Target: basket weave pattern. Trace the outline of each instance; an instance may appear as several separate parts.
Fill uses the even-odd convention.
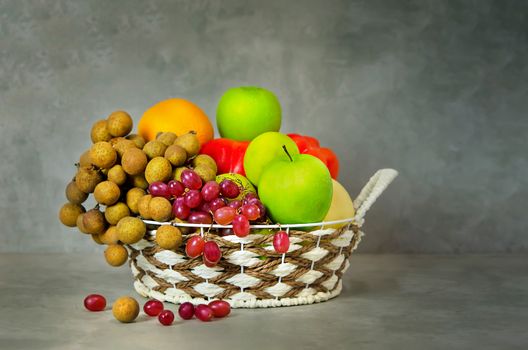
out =
[[[210,268],[205,266],[201,258],[189,259],[184,252],[184,245],[174,251],[161,249],[154,241],[155,230],[149,232],[144,239],[133,245],[129,245],[130,264],[135,280],[134,285],[139,294],[160,300],[176,303],[189,301],[195,304],[204,303],[217,299],[227,300],[233,307],[268,307],[307,304],[327,300],[338,295],[342,288],[342,278],[349,265],[350,254],[357,248],[363,234],[359,229],[363,221],[363,216],[376,199],[397,174],[394,170],[386,169],[375,174],[355,201],[359,214],[348,224],[338,229],[324,227],[309,232],[286,229],[290,238],[290,247],[288,252],[284,254],[276,253],[273,247],[273,234],[251,234],[243,238],[232,235],[222,237],[212,232],[206,232],[203,227],[197,232],[184,237],[184,241],[195,235],[203,235],[205,239],[216,241],[222,252],[222,258],[217,266]]]

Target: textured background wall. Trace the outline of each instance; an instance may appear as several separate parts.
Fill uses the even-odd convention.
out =
[[[342,162],[341,180],[354,195],[377,168],[394,167],[402,174],[367,217],[367,236],[359,249],[364,252],[528,252],[528,226],[525,211],[528,192],[527,136],[528,132],[528,3],[520,1],[223,1],[0,1],[0,196],[0,251],[100,251],[89,238],[59,225],[56,212],[64,200],[63,188],[74,172],[73,164],[81,152],[89,146],[89,129],[93,121],[121,108],[130,111],[136,123],[145,109],[160,99],[179,96],[197,102],[213,119],[218,98],[229,87],[241,85],[262,85],[276,92],[284,108],[283,130],[314,135],[336,151]]]

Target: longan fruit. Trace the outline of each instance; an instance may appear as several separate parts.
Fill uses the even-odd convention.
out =
[[[166,159],[162,157],[157,157],[151,160],[150,160],[145,169],[145,177],[148,183],[150,184],[157,181],[166,182],[171,178],[172,172],[172,168],[170,162]]]
[[[142,174],[146,167],[148,162],[146,154],[142,150],[135,148],[128,148],[124,153],[122,157],[121,164],[124,170],[127,174],[134,175]]]
[[[90,157],[93,164],[100,168],[109,168],[114,165],[117,159],[117,153],[109,142],[101,141],[94,144],[90,149]]]
[[[107,119],[107,129],[110,134],[115,137],[121,137],[125,136],[129,134],[133,127],[133,123],[132,119],[128,113],[124,111],[114,111]]]
[[[75,204],[81,204],[87,199],[88,195],[88,194],[80,190],[76,183],[72,180],[67,186],[65,192],[66,197],[69,202]]]
[[[109,265],[116,267],[123,265],[128,259],[128,253],[126,249],[122,246],[118,244],[112,244],[108,246],[104,252],[104,255],[106,260]]]
[[[166,151],[167,147],[165,144],[160,141],[156,140],[152,140],[152,141],[147,142],[143,148],[143,150],[150,160],[156,157],[162,157]]]
[[[118,233],[117,228],[116,226],[111,226],[107,228],[105,232],[99,235],[101,242],[108,245],[113,244],[117,244],[119,241]]]
[[[141,240],[144,236],[146,232],[146,226],[144,222],[140,219],[136,217],[125,217],[120,220],[117,225],[117,229],[118,235],[120,241],[126,244],[133,244]]]
[[[102,235],[98,234],[94,234],[96,235],[90,235],[93,241],[97,243],[98,245],[102,245],[105,244],[101,241],[100,236]]]
[[[117,202],[120,196],[120,190],[118,186],[114,182],[110,181],[103,181],[96,186],[94,192],[94,197],[97,202],[104,205],[108,206],[112,205]]]
[[[132,213],[137,214],[139,213],[138,207],[138,203],[141,198],[147,193],[141,188],[134,187],[127,192],[126,197],[126,203],[128,207]]]
[[[184,172],[182,171],[190,168],[182,166],[175,169],[172,175],[173,179],[179,181],[181,181],[181,173]]]
[[[82,167],[88,167],[92,166],[92,164],[90,156],[90,150],[87,150],[81,154],[79,161],[79,166]]]
[[[170,220],[172,216],[172,206],[170,202],[166,198],[162,197],[153,197],[149,203],[148,209],[149,213],[153,220],[162,222]]]
[[[150,214],[149,207],[150,202],[152,198],[152,195],[148,194],[149,195],[145,195],[139,199],[138,204],[138,211],[141,217],[147,220],[149,220],[152,218]]]
[[[197,230],[195,229],[196,228],[186,227],[180,226],[182,227],[178,227],[178,228],[181,232],[183,235],[187,235],[193,232],[193,230]],[[176,218],[171,222],[182,223],[187,223],[186,221]]]
[[[130,211],[128,207],[125,203],[121,202],[119,202],[115,204],[107,207],[104,214],[105,216],[106,221],[111,225],[116,225],[122,217],[130,216]]]
[[[92,143],[96,144],[95,143],[103,141],[109,141],[112,137],[108,131],[107,128],[107,121],[105,120],[98,120],[93,124],[90,135],[91,137]]]
[[[59,218],[62,223],[66,226],[71,227],[75,227],[76,225],[78,216],[86,212],[83,206],[79,204],[69,203],[65,203],[61,208],[59,212]]]
[[[214,170],[215,175],[218,171],[217,165],[214,159],[208,155],[204,154],[199,154],[194,158],[192,159],[192,163],[193,167],[206,166]]]
[[[175,133],[171,132],[161,132],[155,139],[163,143],[167,146],[169,146],[173,144],[177,137],[177,136]]]
[[[200,143],[197,137],[195,132],[190,132],[188,133],[180,136],[175,140],[174,144],[179,146],[185,149],[189,157],[192,157],[198,154],[200,150]]]
[[[117,164],[115,165],[109,169],[107,175],[108,180],[114,183],[119,186],[123,185],[126,181],[127,180],[127,176],[121,165]]]
[[[139,173],[141,174],[133,175],[129,176],[129,182],[132,187],[137,187],[146,190],[149,186],[148,182],[147,182],[143,173]]]
[[[76,224],[77,227],[81,233],[89,234],[89,233],[84,226],[83,221],[84,214],[85,213],[81,214],[77,217]]]
[[[200,165],[193,169],[200,177],[204,182],[215,180],[216,176],[216,172],[211,168],[208,166],[202,165]]]
[[[139,305],[137,301],[133,298],[128,296],[122,296],[115,301],[112,307],[112,312],[115,318],[119,321],[123,323],[129,323],[135,320],[139,313]]]
[[[137,134],[131,134],[127,136],[126,135],[126,139],[130,140],[134,142],[137,148],[142,149],[145,145],[146,142],[144,138],[141,136]]]
[[[102,174],[98,171],[90,167],[80,167],[75,177],[75,182],[77,186],[82,192],[89,193],[93,192],[97,184],[103,180]]]
[[[182,243],[182,233],[178,228],[171,225],[163,225],[158,228],[156,232],[156,242],[161,248],[170,250],[178,248]]]
[[[116,138],[114,144],[113,142],[113,146],[117,153],[118,157],[118,159],[121,159],[126,150],[133,148],[137,148],[135,143],[132,141],[122,137],[118,137],[120,138]]]
[[[177,145],[170,145],[166,150],[164,154],[164,156],[172,165],[177,167],[185,164],[185,163],[187,159],[187,154],[185,150],[181,147]]]
[[[94,234],[99,234],[103,233],[106,227],[106,222],[103,214],[100,210],[96,209],[92,209],[88,211],[83,215],[82,223],[84,229],[87,233]]]

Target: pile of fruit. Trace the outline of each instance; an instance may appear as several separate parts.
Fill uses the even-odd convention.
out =
[[[307,136],[280,133],[282,114],[279,102],[273,93],[262,88],[242,87],[228,90],[219,101],[216,118],[220,138],[214,139],[213,127],[204,112],[191,102],[181,99],[171,99],[160,102],[148,109],[141,118],[137,134],[132,134],[133,122],[129,114],[123,111],[112,112],[105,120],[96,120],[91,129],[92,146],[80,156],[73,179],[66,187],[67,202],[60,210],[59,217],[62,223],[92,237],[96,243],[108,245],[103,255],[111,266],[120,266],[128,260],[128,253],[124,245],[137,243],[146,235],[148,221],[216,225],[224,226],[209,230],[209,234],[245,236],[249,234],[269,234],[269,230],[251,231],[252,224],[298,224],[347,219],[354,216],[354,208],[350,196],[336,180],[339,170],[338,158],[330,149],[321,146],[317,139]],[[211,267],[216,265],[223,255],[215,240],[206,241],[199,234],[186,238],[198,228],[169,225],[162,225],[157,229],[155,241],[162,249],[177,250],[185,241],[185,252],[189,258],[202,258],[205,265]],[[273,232],[276,252],[287,253],[289,246],[288,234],[284,231]],[[96,205],[87,211],[83,205],[91,193]]]

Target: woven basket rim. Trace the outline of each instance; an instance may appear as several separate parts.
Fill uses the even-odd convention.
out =
[[[261,229],[283,229],[309,227],[327,226],[339,224],[345,224],[349,223],[351,224],[355,221],[355,217],[351,217],[345,219],[301,224],[258,224],[250,225],[250,228]],[[182,227],[199,228],[208,229],[212,228],[216,229],[223,228],[233,228],[233,225],[206,224],[183,223],[170,221],[162,222],[151,220],[142,219],[146,224],[159,226],[166,225],[178,226]]]

